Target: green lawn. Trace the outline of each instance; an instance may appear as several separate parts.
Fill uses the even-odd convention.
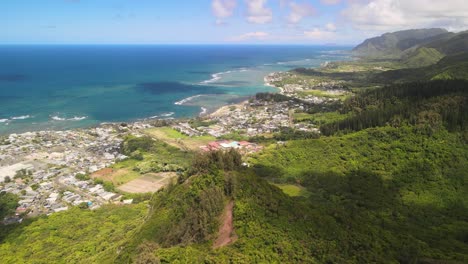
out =
[[[190,137],[179,132],[169,127],[161,127],[157,128],[153,128],[145,130],[145,133],[150,136],[165,142],[170,145],[171,145],[183,150],[192,150],[196,151],[199,150],[199,147],[207,144],[212,141],[216,140],[216,138],[210,135],[194,137]]]
[[[176,139],[183,139],[188,138],[190,137],[170,127],[162,127],[158,128],[152,129],[158,131],[162,133],[169,138]]]
[[[286,194],[290,196],[295,197],[299,196],[308,197],[309,193],[308,192],[304,187],[296,185],[290,184],[273,184],[278,187]]]
[[[310,121],[313,123],[318,125],[330,123],[343,120],[350,116],[347,114],[341,114],[338,112],[321,112],[319,113],[312,114],[306,113],[294,113],[294,118],[295,122],[299,122]]]

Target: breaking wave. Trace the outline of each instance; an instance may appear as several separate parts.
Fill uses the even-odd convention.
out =
[[[56,116],[51,116],[51,119],[55,121],[81,121],[86,119],[88,117],[84,116],[75,116],[71,118],[67,118]]]
[[[195,96],[191,96],[181,100],[174,103],[176,105],[182,105],[192,100],[201,96],[203,95],[193,95]]]

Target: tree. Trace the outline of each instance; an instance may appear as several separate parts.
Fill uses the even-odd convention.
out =
[[[4,182],[7,183],[11,182],[11,177],[10,176],[6,176],[4,179]]]
[[[1,192],[0,195],[0,219],[2,219],[7,216],[12,214],[15,210],[17,208],[19,199],[17,195],[10,193],[5,192]]]

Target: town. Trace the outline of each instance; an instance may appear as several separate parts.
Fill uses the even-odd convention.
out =
[[[16,211],[17,215],[26,213],[30,216],[45,214],[67,210],[69,206],[86,205],[93,209],[110,202],[119,201],[120,195],[108,191],[100,184],[95,184],[90,180],[83,177],[88,174],[108,166],[127,157],[119,153],[119,148],[122,141],[122,134],[128,132],[119,132],[116,125],[104,125],[97,128],[63,131],[42,131],[19,134],[11,134],[0,144],[0,181],[2,182],[0,192],[10,192],[20,196],[19,206]],[[20,218],[14,218],[10,221],[20,220]]]
[[[312,122],[295,122],[294,117],[295,113],[307,111],[312,106],[332,104],[338,101],[340,96],[347,93],[340,83],[326,84],[320,83],[321,94],[303,96],[305,91],[318,88],[305,85],[289,84],[280,87],[281,100],[272,99],[268,94],[264,95],[258,94],[247,101],[238,104],[225,106],[213,113],[200,116],[197,123],[186,119],[143,120],[138,122],[117,124],[107,123],[94,128],[59,131],[40,131],[9,135],[0,139],[0,192],[9,192],[17,195],[21,198],[15,215],[4,220],[5,224],[22,221],[23,216],[30,217],[43,214],[49,214],[66,210],[73,206],[95,209],[105,204],[113,203],[120,204],[131,203],[132,199],[123,199],[122,190],[108,189],[106,184],[88,176],[118,162],[129,158],[121,153],[120,147],[126,135],[144,136],[146,129],[161,126],[167,126],[191,138],[201,137],[206,134],[214,139],[206,144],[198,146],[198,151],[210,151],[230,149],[237,149],[243,156],[261,151],[264,146],[244,140],[225,140],[229,135],[236,134],[246,138],[267,135],[277,132],[284,128],[319,134],[318,126]],[[284,79],[292,77],[290,73],[275,73],[267,76],[265,80],[268,85],[282,85]]]

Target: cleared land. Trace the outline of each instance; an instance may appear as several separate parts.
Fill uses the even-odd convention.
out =
[[[214,243],[213,248],[218,248],[226,246],[234,242],[237,238],[233,233],[234,230],[233,225],[233,212],[234,202],[230,201],[225,207],[221,220],[222,223],[219,229],[218,236]]]
[[[307,190],[304,187],[296,185],[290,184],[273,184],[278,187],[286,194],[293,197],[300,196],[307,197],[309,194]]]
[[[148,129],[144,131],[147,135],[165,142],[170,145],[178,148],[185,151],[190,150],[195,151],[199,151],[200,147],[205,145],[212,141],[216,140],[216,138],[212,136],[208,136],[190,137],[179,132],[169,127],[162,127],[158,128],[154,128]]]
[[[105,181],[111,182],[116,186],[124,184],[135,179],[136,179],[141,176],[139,173],[132,170],[128,168],[121,168],[117,169],[111,168],[104,168],[91,174],[91,178],[93,178],[93,179],[97,178],[101,179]]]
[[[343,120],[350,116],[348,115],[350,114],[341,114],[338,112],[321,112],[312,114],[306,113],[293,113],[294,121],[297,123],[306,121],[307,122],[311,122],[318,125],[321,125],[334,122]]]
[[[176,172],[164,172],[162,173],[149,173],[142,176],[118,187],[119,190],[130,193],[144,193],[155,192],[169,183],[176,176]]]

